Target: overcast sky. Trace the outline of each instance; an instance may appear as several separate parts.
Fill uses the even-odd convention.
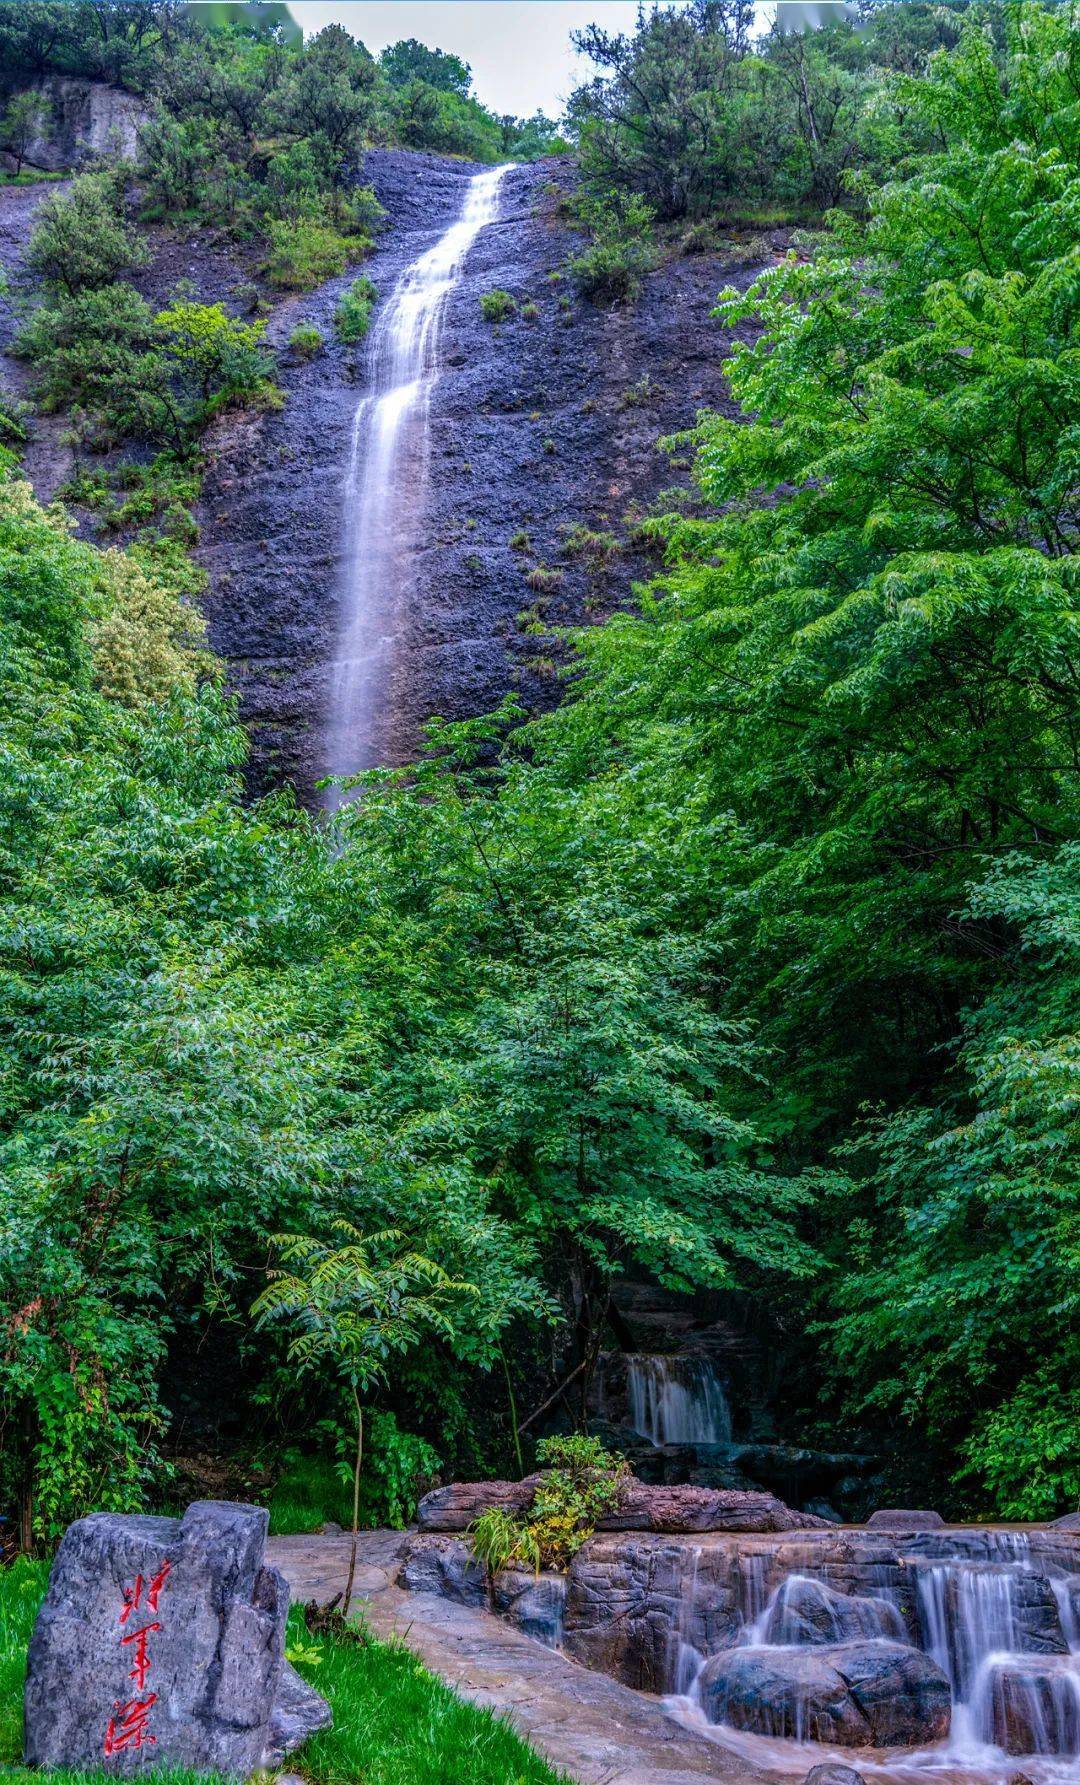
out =
[[[590,65],[575,54],[569,40],[570,30],[597,21],[614,30],[633,30],[637,10],[635,0],[290,0],[290,9],[307,36],[331,22],[339,22],[376,54],[389,43],[410,37],[460,56],[472,66],[476,95],[494,111],[529,115],[538,108],[557,116],[576,81],[589,72]]]

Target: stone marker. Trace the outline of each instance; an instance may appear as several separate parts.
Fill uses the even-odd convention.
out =
[[[196,1501],[180,1519],[98,1513],[72,1524],[61,1544],[29,1649],[25,1697],[25,1760],[36,1767],[100,1768],[123,1776],[152,1767],[181,1767],[245,1778],[264,1765],[277,1765],[305,1736],[332,1723],[330,1708],[283,1659],[288,1590],[279,1572],[263,1564],[268,1514],[253,1505]]]

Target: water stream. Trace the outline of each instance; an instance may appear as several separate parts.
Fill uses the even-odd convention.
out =
[[[948,1680],[952,1704],[948,1737],[921,1749],[845,1749],[806,1739],[803,1706],[785,1712],[774,1734],[761,1734],[708,1720],[698,1682],[706,1658],[687,1650],[685,1611],[671,1671],[674,1696],[667,1703],[677,1718],[764,1769],[801,1775],[825,1759],[855,1767],[877,1785],[971,1785],[1024,1779],[1035,1785],[1080,1780],[1080,1578],[1031,1559],[1026,1535],[1020,1532],[963,1530],[931,1535],[905,1560],[904,1573],[911,1584],[902,1591],[887,1583],[860,1587],[863,1598],[831,1595],[815,1630],[807,1627],[805,1599],[828,1585],[828,1567],[813,1576],[787,1575],[765,1598],[759,1568],[742,1567],[742,1633],[737,1647],[777,1655],[817,1644],[890,1642],[916,1646],[935,1661]],[[697,1592],[697,1557],[686,1564],[683,1597]],[[830,1627],[829,1603],[842,1614],[843,1622]]]
[[[657,1447],[675,1444],[719,1445],[730,1442],[732,1434],[731,1418],[727,1400],[714,1368],[707,1360],[682,1354],[670,1356],[633,1354],[626,1356],[627,1388],[633,1429]]]
[[[368,390],[356,410],[345,494],[347,533],[340,638],[334,669],[326,749],[327,773],[334,775],[353,773],[385,758],[389,687],[399,626],[402,573],[422,503],[428,466],[430,397],[438,372],[440,331],[447,300],[462,275],[468,251],[482,230],[498,216],[500,186],[510,164],[478,173],[469,183],[461,215],[434,244],[405,269],[388,297],[379,307],[368,345]]]

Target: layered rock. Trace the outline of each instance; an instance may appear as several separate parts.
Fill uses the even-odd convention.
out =
[[[711,1721],[762,1734],[838,1744],[845,1747],[910,1745],[942,1739],[950,1727],[951,1694],[947,1677],[930,1657],[906,1645],[881,1641],[784,1649],[739,1648],[708,1660],[697,1681],[702,1706]]]
[[[688,1486],[657,1487],[629,1478],[617,1506],[600,1519],[598,1528],[607,1531],[641,1531],[677,1534],[719,1531],[742,1532],[780,1532],[829,1527],[830,1520],[795,1512],[770,1493]],[[522,1512],[531,1505],[539,1478],[536,1474],[516,1483],[498,1480],[478,1483],[455,1483],[432,1491],[419,1503],[418,1526],[422,1533],[464,1531],[483,1512],[494,1509]]]
[[[783,1584],[765,1624],[762,1642],[773,1645],[831,1645],[861,1639],[883,1638],[903,1642],[908,1638],[902,1616],[895,1605],[884,1599],[838,1592],[819,1579],[794,1575]]]
[[[990,1666],[979,1687],[981,1702],[977,1709],[980,1724],[993,1742],[1011,1755],[1033,1754],[1071,1756],[1080,1753],[1080,1677],[1065,1663],[1050,1658],[1019,1662],[1015,1657]]]

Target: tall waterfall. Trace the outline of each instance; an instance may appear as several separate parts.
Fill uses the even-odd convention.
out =
[[[710,1362],[693,1356],[628,1355],[626,1359],[628,1395],[633,1428],[657,1447],[667,1444],[721,1444],[731,1441],[731,1419],[726,1397]]]
[[[334,673],[326,752],[327,772],[336,775],[354,772],[378,762],[399,617],[401,571],[421,502],[429,454],[429,399],[437,375],[440,330],[447,298],[460,279],[468,251],[480,232],[497,217],[500,185],[510,165],[485,170],[470,181],[462,214],[438,241],[404,271],[378,313],[368,348],[368,393],[357,407],[346,487],[347,540],[340,636]]]

